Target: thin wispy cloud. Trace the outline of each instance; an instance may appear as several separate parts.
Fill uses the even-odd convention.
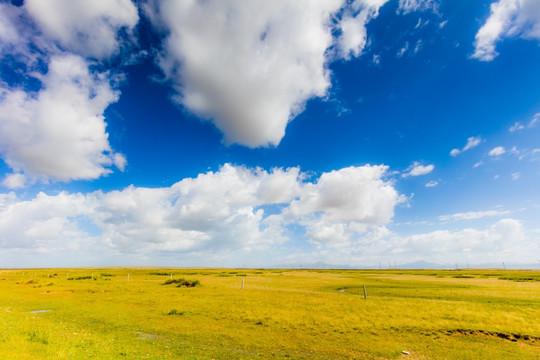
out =
[[[500,146],[498,146],[489,151],[488,155],[492,157],[498,157],[506,153],[506,149],[504,147]]]
[[[477,136],[478,137],[469,137],[465,146],[461,149],[455,148],[450,151],[450,155],[452,156],[456,156],[477,146],[483,141],[481,137]]]
[[[427,165],[423,165],[418,162],[413,162],[401,176],[404,178],[413,176],[412,177],[424,175],[431,173],[434,169],[434,165],[431,164]]]
[[[480,211],[460,213],[439,216],[439,221],[447,221],[470,220],[474,220],[483,218],[488,217],[503,216],[507,215],[511,213],[510,211],[500,210],[489,210],[487,211]]]

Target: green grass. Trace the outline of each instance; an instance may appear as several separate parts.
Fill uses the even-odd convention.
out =
[[[353,270],[219,269],[180,269],[108,268],[91,269],[0,270],[0,353],[2,359],[328,359],[540,359],[540,284],[538,271],[462,270],[458,271],[410,270],[357,271]],[[186,281],[200,286],[181,286]],[[367,291],[367,300],[362,290],[365,284]],[[411,355],[402,355],[402,350],[408,351]],[[45,312],[30,313],[37,310],[50,310]],[[54,283],[48,279],[54,273]]]

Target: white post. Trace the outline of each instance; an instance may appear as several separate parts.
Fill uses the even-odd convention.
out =
[[[243,291],[244,287],[244,278],[242,278],[242,283],[241,288]]]
[[[170,279],[172,279],[172,272],[170,275]]]
[[[129,272],[127,276],[127,281],[129,281],[130,276]]]
[[[92,272],[91,278],[94,279],[93,274]]]

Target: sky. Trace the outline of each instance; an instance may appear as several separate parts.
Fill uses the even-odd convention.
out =
[[[275,267],[323,264],[358,267],[387,267],[420,262],[456,266],[540,267],[540,3],[536,0],[321,0],[306,1],[224,0],[21,0],[0,2],[0,267],[145,266]]]

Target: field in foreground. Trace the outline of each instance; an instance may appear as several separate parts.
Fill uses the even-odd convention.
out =
[[[0,353],[2,359],[251,359],[259,358],[302,359],[540,359],[540,271],[460,270],[462,271],[334,270],[190,269],[120,268],[87,269],[0,270]],[[368,298],[364,299],[364,284]]]

